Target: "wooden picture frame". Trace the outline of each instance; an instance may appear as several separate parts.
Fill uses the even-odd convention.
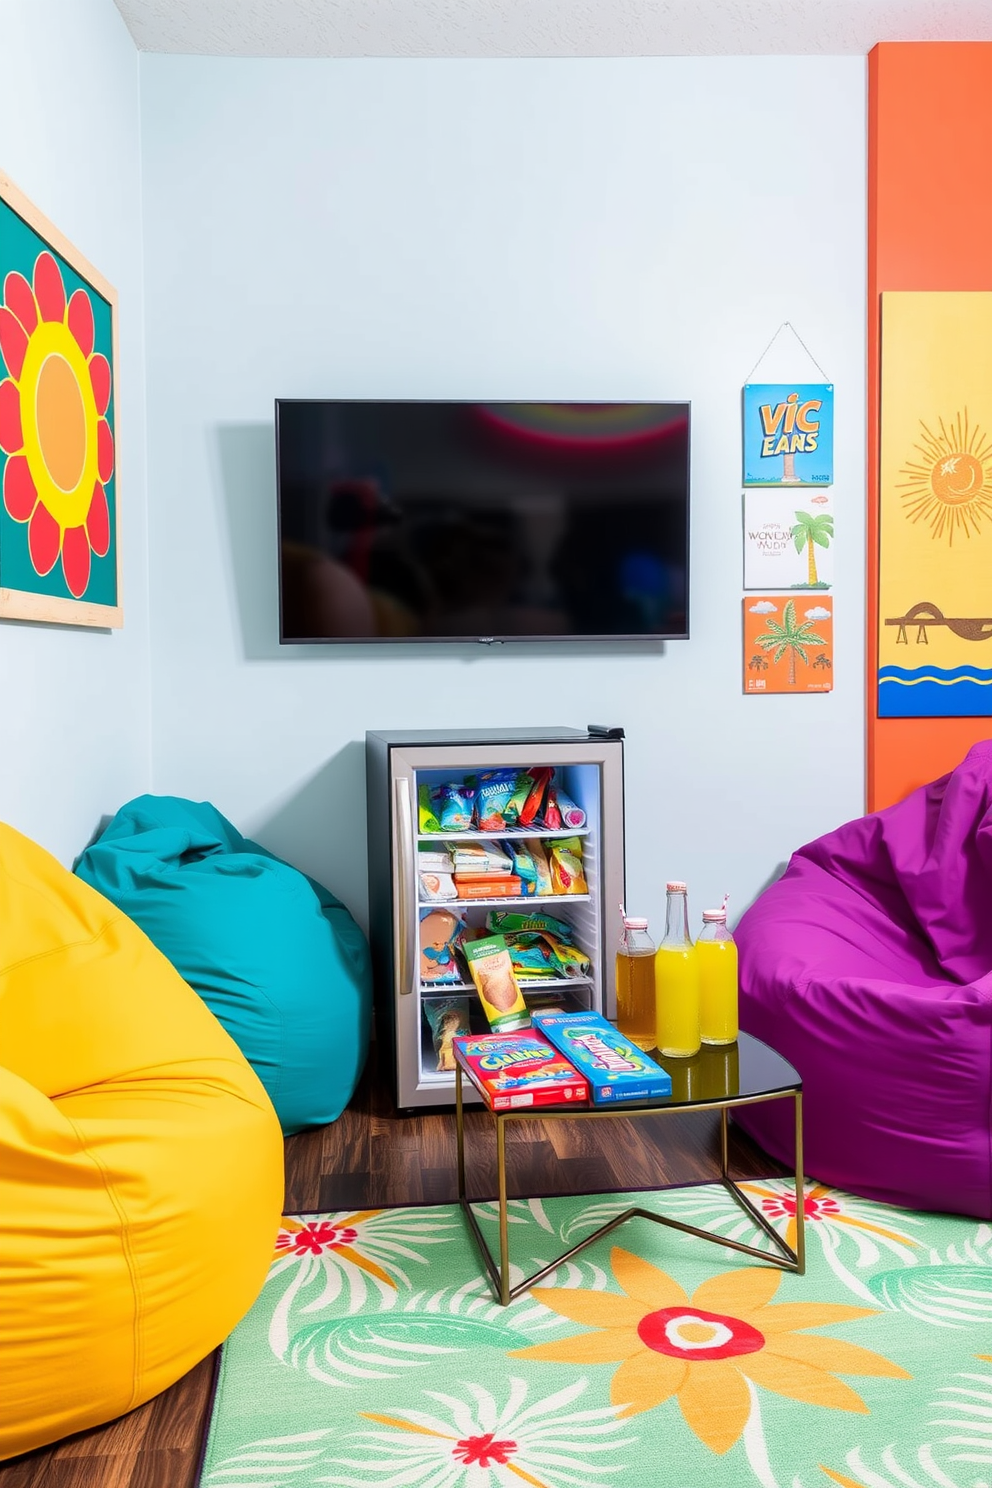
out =
[[[116,415],[116,376],[119,362],[117,292],[1,171],[0,176],[0,617],[115,629],[123,625]]]

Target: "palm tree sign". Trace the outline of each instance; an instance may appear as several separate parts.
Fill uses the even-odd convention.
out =
[[[809,512],[795,511],[797,523],[791,530],[797,553],[801,553],[805,545],[807,549],[808,569],[808,586],[819,586],[815,556],[815,544],[827,548],[833,535],[833,519],[831,514],[815,515]]]
[[[807,647],[827,644],[826,640],[815,633],[812,622],[797,623],[794,601],[790,600],[785,605],[781,624],[768,617],[766,622],[768,634],[755,637],[755,644],[766,651],[774,649],[773,663],[777,663],[787,654],[789,662],[788,681],[790,686],[796,686],[796,656],[808,665]]]

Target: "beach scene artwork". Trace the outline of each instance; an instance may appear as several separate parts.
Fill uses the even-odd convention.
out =
[[[878,654],[878,717],[992,717],[992,292],[890,292],[882,296],[882,356]]]

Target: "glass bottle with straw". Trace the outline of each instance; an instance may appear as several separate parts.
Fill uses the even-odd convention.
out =
[[[700,994],[700,1031],[702,1042],[708,1045],[729,1045],[738,1038],[738,958],[736,945],[727,924],[727,905],[730,895],[725,895],[721,908],[703,911],[703,929],[696,943]]]
[[[620,909],[623,929],[616,957],[617,1029],[641,1049],[648,1050],[654,1048],[656,1035],[655,984],[655,946],[648,932],[647,919],[628,916],[622,903]]]

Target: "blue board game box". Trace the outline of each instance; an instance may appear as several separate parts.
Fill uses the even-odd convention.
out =
[[[743,482],[745,486],[827,486],[833,483],[833,384],[774,383],[770,384],[746,384],[743,390]]]
[[[667,1073],[597,1012],[532,1013],[532,1022],[589,1082],[592,1101],[597,1105],[611,1105],[655,1099],[671,1094],[671,1079]]]

